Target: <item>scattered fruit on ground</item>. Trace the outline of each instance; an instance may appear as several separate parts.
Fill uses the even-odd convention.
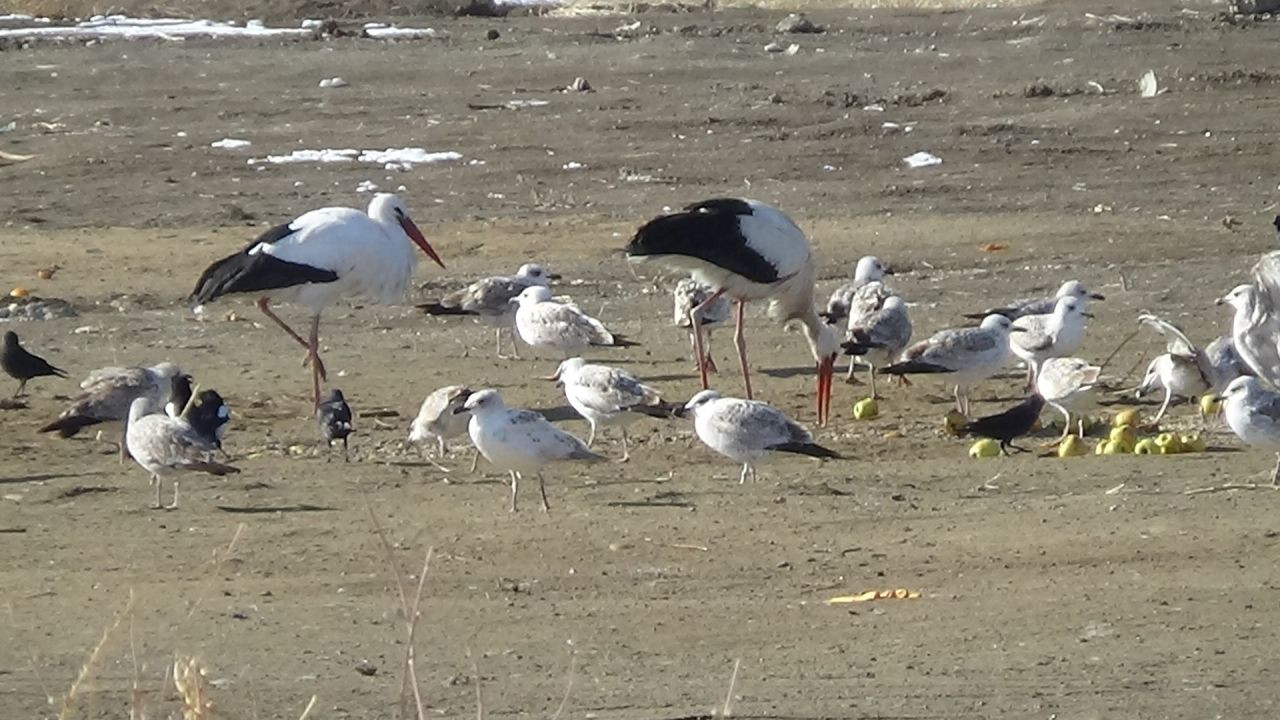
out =
[[[1155,443],[1160,450],[1160,454],[1176,454],[1183,451],[1182,444],[1177,435],[1170,433],[1163,433],[1155,438]]]
[[[957,436],[961,427],[968,423],[968,419],[965,415],[954,409],[952,409],[944,416],[943,423],[945,433],[952,436]]]
[[[1109,435],[1109,441],[1116,444],[1125,453],[1132,452],[1138,439],[1137,433],[1132,426],[1124,425],[1123,426],[1113,427]]]
[[[1179,436],[1179,440],[1182,446],[1183,452],[1194,453],[1198,453],[1205,452],[1207,447],[1206,441],[1197,433],[1185,433]]]
[[[1113,417],[1112,424],[1115,427],[1129,426],[1133,427],[1138,425],[1140,421],[1140,415],[1139,410],[1131,408],[1120,411]]]
[[[1202,417],[1210,417],[1218,414],[1221,407],[1221,399],[1216,395],[1211,393],[1203,395],[1200,399],[1199,404]]]
[[[969,454],[971,458],[984,458],[995,457],[1000,454],[1000,450],[998,442],[988,438],[984,438],[974,443],[969,450]]]
[[[1150,438],[1143,438],[1136,443],[1134,447],[1134,454],[1143,455],[1151,455],[1160,454],[1160,449],[1156,444],[1154,439]]]
[[[853,408],[853,412],[855,419],[862,420],[871,419],[877,417],[879,413],[878,402],[873,398],[865,398],[856,402]]]
[[[1057,453],[1060,458],[1081,456],[1087,454],[1088,450],[1085,442],[1075,435],[1069,435],[1061,441],[1058,447]]]

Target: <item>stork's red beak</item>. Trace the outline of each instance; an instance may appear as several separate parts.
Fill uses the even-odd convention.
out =
[[[817,406],[818,422],[820,426],[825,426],[829,418],[834,370],[835,355],[833,355],[817,363]]]
[[[436,263],[442,268],[445,268],[445,264],[427,241],[424,236],[415,224],[407,217],[400,217],[399,223],[407,235]]]

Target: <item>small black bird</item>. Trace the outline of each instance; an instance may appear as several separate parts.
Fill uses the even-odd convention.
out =
[[[46,360],[29,352],[20,345],[18,335],[12,331],[6,331],[4,338],[4,346],[0,354],[0,365],[6,374],[20,381],[13,397],[16,398],[21,396],[28,380],[43,376],[54,376],[66,378],[67,374],[62,370],[49,364]]]
[[[183,415],[189,404],[193,393],[192,376],[181,372],[170,378],[170,390],[169,397],[165,405],[165,414],[175,418]]]
[[[1278,215],[1273,219],[1273,224],[1276,228],[1277,232],[1280,232],[1280,215]]]
[[[206,389],[201,391],[182,415],[199,436],[211,443],[226,455],[222,447],[222,440],[227,431],[231,415],[230,408],[218,392]]]
[[[353,415],[350,407],[346,402],[342,392],[338,389],[332,389],[317,407],[315,415],[326,443],[330,449],[335,440],[342,440],[344,453],[344,462],[348,461],[348,437],[353,431]]]
[[[1045,403],[1044,399],[1038,394],[1032,394],[1016,406],[999,413],[979,418],[959,428],[960,434],[971,434],[998,440],[1002,454],[1008,454],[1009,447],[1021,452],[1028,450],[1013,445],[1012,441],[1029,433],[1037,420]]]

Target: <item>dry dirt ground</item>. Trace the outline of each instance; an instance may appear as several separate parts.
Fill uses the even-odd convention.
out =
[[[500,475],[467,475],[461,448],[439,472],[402,444],[409,420],[427,391],[450,382],[497,387],[512,404],[548,409],[564,428],[585,433],[549,382],[553,359],[494,360],[487,328],[421,317],[410,308],[335,307],[323,328],[331,378],[361,411],[351,464],[325,461],[309,411],[309,380],[294,346],[244,302],[225,302],[200,324],[182,302],[202,267],[276,222],[317,205],[365,203],[361,180],[401,191],[450,268],[419,267],[413,301],[535,259],[566,275],[562,290],[644,346],[592,356],[630,368],[677,400],[696,389],[684,335],[670,325],[669,278],[632,275],[619,253],[629,231],[664,207],[732,192],[781,205],[813,235],[824,295],[864,252],[892,263],[921,337],[973,310],[1077,277],[1105,294],[1082,354],[1101,361],[1133,327],[1139,308],[1167,315],[1204,341],[1227,328],[1227,312],[1212,305],[1275,240],[1277,82],[1275,22],[1227,22],[1206,5],[1060,3],[1011,11],[827,11],[814,16],[829,32],[781,38],[800,45],[797,55],[765,53],[780,12],[743,11],[568,19],[434,20],[449,40],[43,44],[0,51],[0,125],[15,120],[0,149],[37,158],[0,167],[0,284],[73,301],[80,317],[17,326],[26,341],[78,377],[103,364],[175,361],[229,398],[237,415],[227,444],[244,474],[225,480],[188,478],[180,511],[149,511],[146,477],[88,438],[61,442],[34,432],[76,390],[72,381],[35,381],[29,408],[0,412],[0,628],[0,717],[52,717],[87,660],[68,716],[113,718],[174,712],[176,695],[165,675],[176,653],[204,660],[219,718],[296,718],[314,694],[313,718],[396,717],[405,642],[392,580],[366,506],[383,522],[399,563],[415,570],[434,547],[418,633],[420,690],[431,715],[505,717],[666,719],[706,715],[730,693],[735,716],[794,718],[1259,718],[1276,716],[1278,494],[1263,490],[1184,495],[1185,490],[1257,478],[1274,460],[1214,427],[1209,454],[1172,457],[968,460],[966,442],[941,435],[942,387],[928,380],[887,392],[880,419],[855,423],[850,408],[866,389],[838,386],[834,422],[816,434],[846,461],[779,460],[739,487],[736,466],[694,443],[685,425],[641,424],[630,464],[550,471],[551,513],[508,513]],[[760,396],[811,422],[809,361],[800,338],[754,316],[748,333]],[[464,161],[395,172],[358,164],[251,167],[246,158],[300,148],[396,146],[460,151]],[[923,592],[917,600],[828,607],[829,596],[896,586]],[[1120,386],[1159,345],[1142,336],[1108,366]],[[980,389],[977,409],[993,412],[1018,395],[1016,373]],[[908,171],[899,160],[922,149],[943,157],[941,167]],[[1135,80],[1150,67],[1169,92],[1142,100]],[[225,137],[251,140],[248,151],[209,148]],[[1183,406],[1168,424],[1193,429],[1200,421]],[[480,109],[513,100],[547,100],[526,109]],[[612,29],[637,19],[639,37],[616,39]],[[351,86],[323,91],[317,81],[338,74]],[[716,354],[730,368],[728,333],[719,335]],[[726,372],[714,384],[737,393],[741,381]],[[593,92],[559,92],[581,75]]]

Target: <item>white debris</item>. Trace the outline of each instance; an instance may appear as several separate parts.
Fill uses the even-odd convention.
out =
[[[574,161],[570,161],[562,165],[562,169],[567,170],[571,170],[582,169],[586,167],[586,165],[582,163]]]
[[[769,53],[779,53],[783,52],[786,48],[781,44],[775,41],[767,44],[764,48],[765,51]]]
[[[27,20],[46,24],[42,27],[0,28],[0,37],[30,38],[35,37],[64,38],[113,38],[136,39],[153,38],[168,39],[197,36],[220,37],[298,37],[311,35],[322,23],[317,20],[303,20],[299,27],[268,27],[260,20],[250,20],[242,26],[227,22],[170,18],[143,19],[116,14],[112,15],[98,15],[72,25],[52,25],[47,19],[11,16],[0,16],[0,20]],[[403,28],[374,23],[364,29],[367,36],[379,39],[407,39],[438,37],[444,34],[432,28]]]
[[[1148,70],[1140,79],[1138,84],[1141,97],[1146,98],[1152,98],[1159,94],[1160,90],[1156,76],[1153,70]]]
[[[358,193],[375,192],[379,189],[379,186],[370,180],[363,180],[357,185],[356,190]]]
[[[246,140],[238,139],[225,138],[211,143],[210,147],[230,150],[241,149],[251,146],[251,142]]]
[[[336,77],[323,79],[319,83],[319,88],[338,88],[345,87],[349,85],[347,81],[340,77],[334,76]]]
[[[532,107],[538,107],[548,105],[549,101],[538,99],[516,99],[507,101],[502,104],[509,109],[518,109]]]
[[[431,152],[421,148],[405,147],[380,150],[339,149],[295,150],[287,155],[269,155],[263,158],[250,158],[247,164],[279,164],[352,162],[375,163],[391,169],[410,169],[413,165],[458,160],[462,158],[461,154],[453,151]]]
[[[306,29],[315,29],[320,27],[324,24],[322,20],[316,19],[303,19],[300,24],[300,27]]]
[[[799,52],[800,48],[799,44],[793,43],[786,48],[785,53],[786,55],[793,56]]]
[[[363,26],[364,33],[369,37],[379,39],[400,39],[433,38],[443,34],[433,28],[405,28],[390,26],[383,23],[371,22]]]
[[[904,158],[903,161],[908,167],[914,169],[935,166],[943,163],[941,158],[928,152],[920,151]]]

